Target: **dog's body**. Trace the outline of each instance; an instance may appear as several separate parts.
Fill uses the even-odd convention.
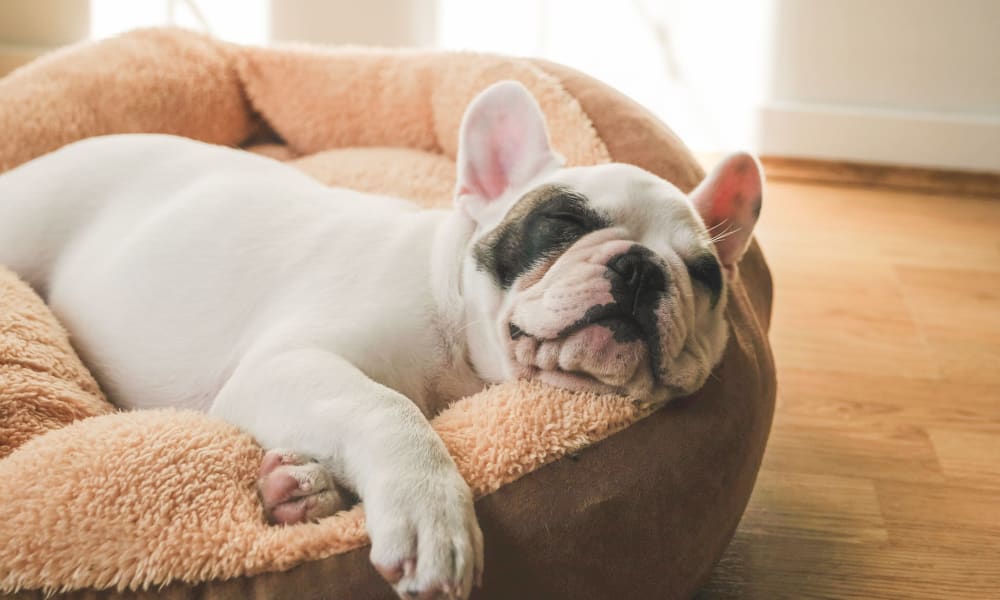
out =
[[[458,277],[460,248],[452,211],[420,210],[405,201],[326,187],[295,169],[263,157],[171,136],[129,135],[86,139],[29,164],[1,179],[31,204],[5,204],[0,214],[4,227],[3,261],[39,290],[73,335],[76,346],[114,403],[139,409],[170,406],[222,412],[216,397],[246,357],[314,345],[335,353],[373,379],[407,396],[429,416],[457,394],[476,392],[483,384],[464,360],[464,341],[453,339],[459,317],[439,280]],[[246,406],[247,398],[236,410],[256,415],[264,407]],[[23,210],[44,221],[27,225]],[[282,440],[261,440],[274,447]]]
[[[400,592],[465,596],[482,567],[482,544],[468,489],[426,419],[447,402],[480,389],[484,382],[532,376],[567,388],[622,392],[661,401],[700,387],[725,346],[725,276],[744,251],[760,203],[760,175],[754,160],[742,154],[727,161],[688,201],[675,187],[635,167],[620,164],[565,170],[550,150],[539,111],[523,88],[507,82],[493,87],[472,104],[463,122],[456,211],[423,211],[403,201],[325,187],[291,168],[247,153],[165,136],[118,136],[82,141],[0,176],[0,258],[44,295],[112,400],[128,407],[179,406],[209,411],[249,431],[269,451],[262,466],[261,494],[271,518],[285,523],[320,516],[343,506],[335,481],[364,499],[375,565]],[[706,227],[729,223],[737,231],[724,240],[712,241]]]

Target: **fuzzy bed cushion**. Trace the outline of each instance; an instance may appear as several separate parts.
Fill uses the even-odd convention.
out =
[[[368,563],[362,506],[311,524],[266,526],[254,490],[261,450],[247,435],[224,423],[185,411],[114,412],[74,354],[61,328],[25,284],[0,267],[0,588],[25,599],[60,590],[78,598],[114,595],[225,598],[391,598],[391,591]],[[586,76],[547,62],[484,55],[354,49],[238,47],[180,30],[147,30],[49,55],[0,80],[0,171],[87,136],[126,132],[171,133],[259,152],[290,163],[327,183],[407,197],[429,206],[450,203],[458,127],[465,105],[479,90],[500,79],[519,79],[533,92],[548,118],[553,145],[573,165],[615,160],[637,164],[689,191],[703,173],[670,131],[629,100]],[[742,261],[726,312],[733,329],[725,357],[703,390],[655,412],[626,398],[575,394],[523,381],[498,385],[454,404],[433,422],[475,492],[486,543],[485,586],[475,598],[667,598],[691,595],[724,550],[746,505],[766,441],[774,403],[774,373],[767,337],[772,281],[756,243]]]

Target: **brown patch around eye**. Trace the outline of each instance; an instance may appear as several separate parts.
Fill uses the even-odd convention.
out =
[[[521,198],[510,210],[500,225],[477,242],[473,250],[473,255],[479,269],[492,274],[502,289],[509,289],[518,278],[535,272],[541,267],[542,276],[548,265],[579,238],[592,231],[608,226],[607,220],[592,209],[586,197],[563,186],[547,185],[533,190]]]

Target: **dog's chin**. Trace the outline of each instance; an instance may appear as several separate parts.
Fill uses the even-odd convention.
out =
[[[513,358],[519,378],[535,379],[554,386],[574,391],[624,394],[640,400],[651,401],[662,395],[651,372],[648,346],[644,340],[621,335],[626,323],[596,323],[555,339],[539,339],[524,331],[513,345]]]
[[[583,373],[563,371],[559,369],[549,370],[534,369],[533,378],[552,386],[576,392],[590,392],[599,394],[610,393],[622,393],[619,388],[600,382],[591,375]]]

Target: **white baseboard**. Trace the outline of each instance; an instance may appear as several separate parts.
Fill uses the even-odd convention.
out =
[[[870,109],[847,109],[831,106],[791,103],[772,103],[760,108],[757,117],[757,149],[760,154],[786,157],[836,160],[934,168],[1000,173],[1000,117],[893,111]]]

